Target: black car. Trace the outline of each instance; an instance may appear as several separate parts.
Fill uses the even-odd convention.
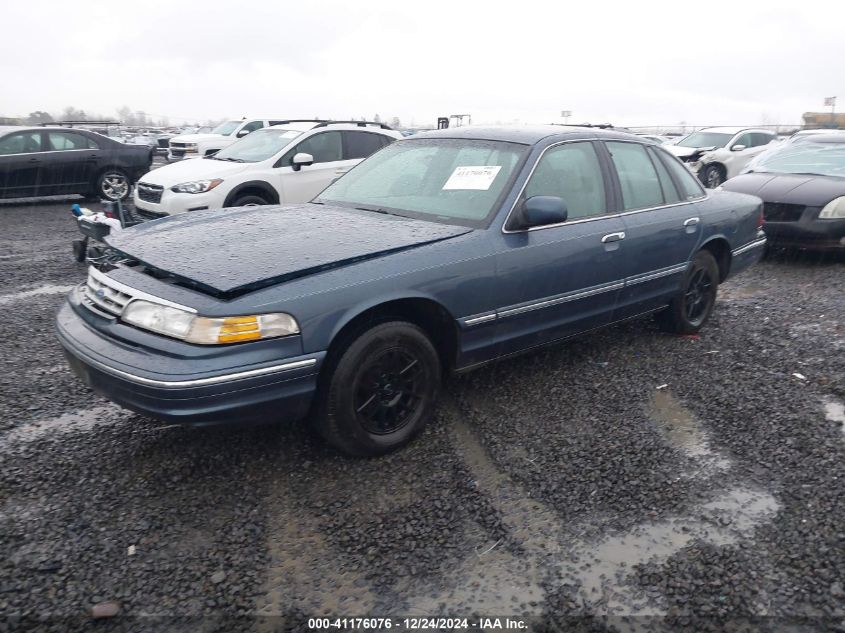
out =
[[[88,130],[44,127],[0,127],[0,198],[12,198],[53,195],[76,194],[111,200],[126,199],[134,182],[151,168],[154,148],[138,145],[128,145]]]
[[[749,171],[727,181],[721,188],[725,190],[755,195],[763,200],[766,237],[771,245],[816,250],[845,251],[845,139],[842,134],[817,134],[801,142],[787,143],[772,149],[755,162]]]

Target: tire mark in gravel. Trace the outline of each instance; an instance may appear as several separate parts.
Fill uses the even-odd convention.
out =
[[[748,537],[759,524],[774,517],[779,507],[777,500],[765,491],[742,486],[728,488],[710,500],[693,507],[689,513],[655,522],[645,522],[623,533],[598,540],[580,538],[579,534],[588,532],[589,526],[563,525],[552,508],[534,499],[494,463],[470,426],[450,402],[449,411],[455,441],[467,465],[477,478],[479,489],[491,499],[517,544],[525,550],[526,556],[518,560],[501,557],[490,561],[490,577],[481,576],[481,582],[472,575],[484,571],[483,564],[473,565],[459,571],[460,587],[418,607],[431,607],[441,602],[449,603],[472,585],[494,599],[492,603],[476,597],[477,607],[502,606],[497,597],[503,594],[538,601],[535,595],[545,593],[543,586],[555,590],[570,585],[579,587],[579,596],[587,611],[604,615],[665,615],[667,609],[643,596],[629,581],[633,567],[641,563],[663,561],[698,539],[718,545],[727,545]],[[667,393],[655,399],[656,423],[667,431],[666,438],[696,460],[703,460],[703,467],[692,472],[695,477],[729,468],[730,461],[709,448],[706,435],[692,415]],[[680,428],[667,428],[680,423]]]

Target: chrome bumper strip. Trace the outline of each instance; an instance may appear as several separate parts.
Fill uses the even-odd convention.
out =
[[[732,251],[732,255],[735,256],[742,254],[750,250],[763,246],[767,241],[765,237],[764,237],[736,249]]]
[[[108,366],[85,355],[83,361],[108,374],[125,379],[140,385],[165,388],[187,388],[213,385],[232,381],[284,372],[314,366],[317,362],[316,358],[301,360],[268,367],[199,379],[170,381],[166,380],[156,380],[143,377]],[[78,355],[76,351],[71,353]]]

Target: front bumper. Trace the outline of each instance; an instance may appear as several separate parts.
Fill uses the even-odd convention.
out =
[[[821,210],[817,207],[807,207],[796,222],[778,222],[766,221],[764,226],[767,237],[773,246],[798,248],[810,250],[829,251],[845,251],[845,219],[819,220],[818,215]]]
[[[224,198],[216,191],[219,187],[208,192],[196,194],[176,193],[165,187],[158,203],[140,199],[137,186],[133,194],[134,206],[153,215],[162,217],[192,211],[221,208]]]
[[[80,304],[79,294],[75,289],[58,313],[56,325],[58,338],[72,369],[91,389],[119,405],[146,416],[168,422],[202,425],[231,422],[292,421],[306,416],[316,390],[318,374],[326,353],[291,356],[269,360],[271,348],[292,347],[290,342],[279,344],[280,339],[206,349],[202,346],[193,346],[140,332],[134,342],[108,336],[103,332],[120,328],[129,328],[98,316]],[[158,347],[137,344],[141,340],[154,340]],[[104,322],[99,328],[95,322],[99,319]],[[189,355],[194,348],[197,355],[193,358]],[[160,348],[173,347],[172,353]]]

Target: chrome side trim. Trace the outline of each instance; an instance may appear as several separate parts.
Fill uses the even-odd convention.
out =
[[[156,380],[143,377],[111,367],[89,357],[85,356],[83,361],[90,364],[104,372],[140,385],[167,388],[187,388],[213,385],[248,378],[284,372],[314,366],[317,362],[316,358],[302,360],[269,367],[198,379],[177,381]]]
[[[491,321],[496,319],[497,317],[495,312],[485,314],[462,319],[462,323],[467,326],[477,325],[482,323]]]
[[[531,304],[510,308],[501,309],[497,311],[497,317],[501,318],[527,312],[584,298],[611,291],[618,290],[624,287],[624,282],[619,281],[591,288],[586,290],[571,292],[551,297]]]
[[[627,216],[666,208],[670,208],[698,203],[710,199],[710,194],[703,188],[704,194],[700,197],[669,204],[627,211],[617,212],[575,220],[525,229],[513,230],[506,229],[509,220],[524,192],[537,166],[547,151],[564,144],[578,142],[592,142],[596,141],[603,142],[625,142],[646,145],[638,141],[623,139],[605,139],[596,137],[588,139],[575,139],[558,142],[544,148],[532,167],[502,225],[502,234],[515,234],[560,227],[611,218]]]
[[[101,283],[131,297],[125,305],[136,299],[140,299],[159,304],[171,307],[196,314],[197,310],[193,308],[167,300],[133,288],[114,279],[108,276],[92,266],[89,266],[88,273],[92,277]]]
[[[688,265],[685,263],[661,270],[641,275],[634,277],[626,278],[625,283],[625,287],[630,286],[679,273],[684,272]]]
[[[737,256],[755,248],[763,246],[767,241],[765,237],[747,244],[732,251],[732,256]]]

